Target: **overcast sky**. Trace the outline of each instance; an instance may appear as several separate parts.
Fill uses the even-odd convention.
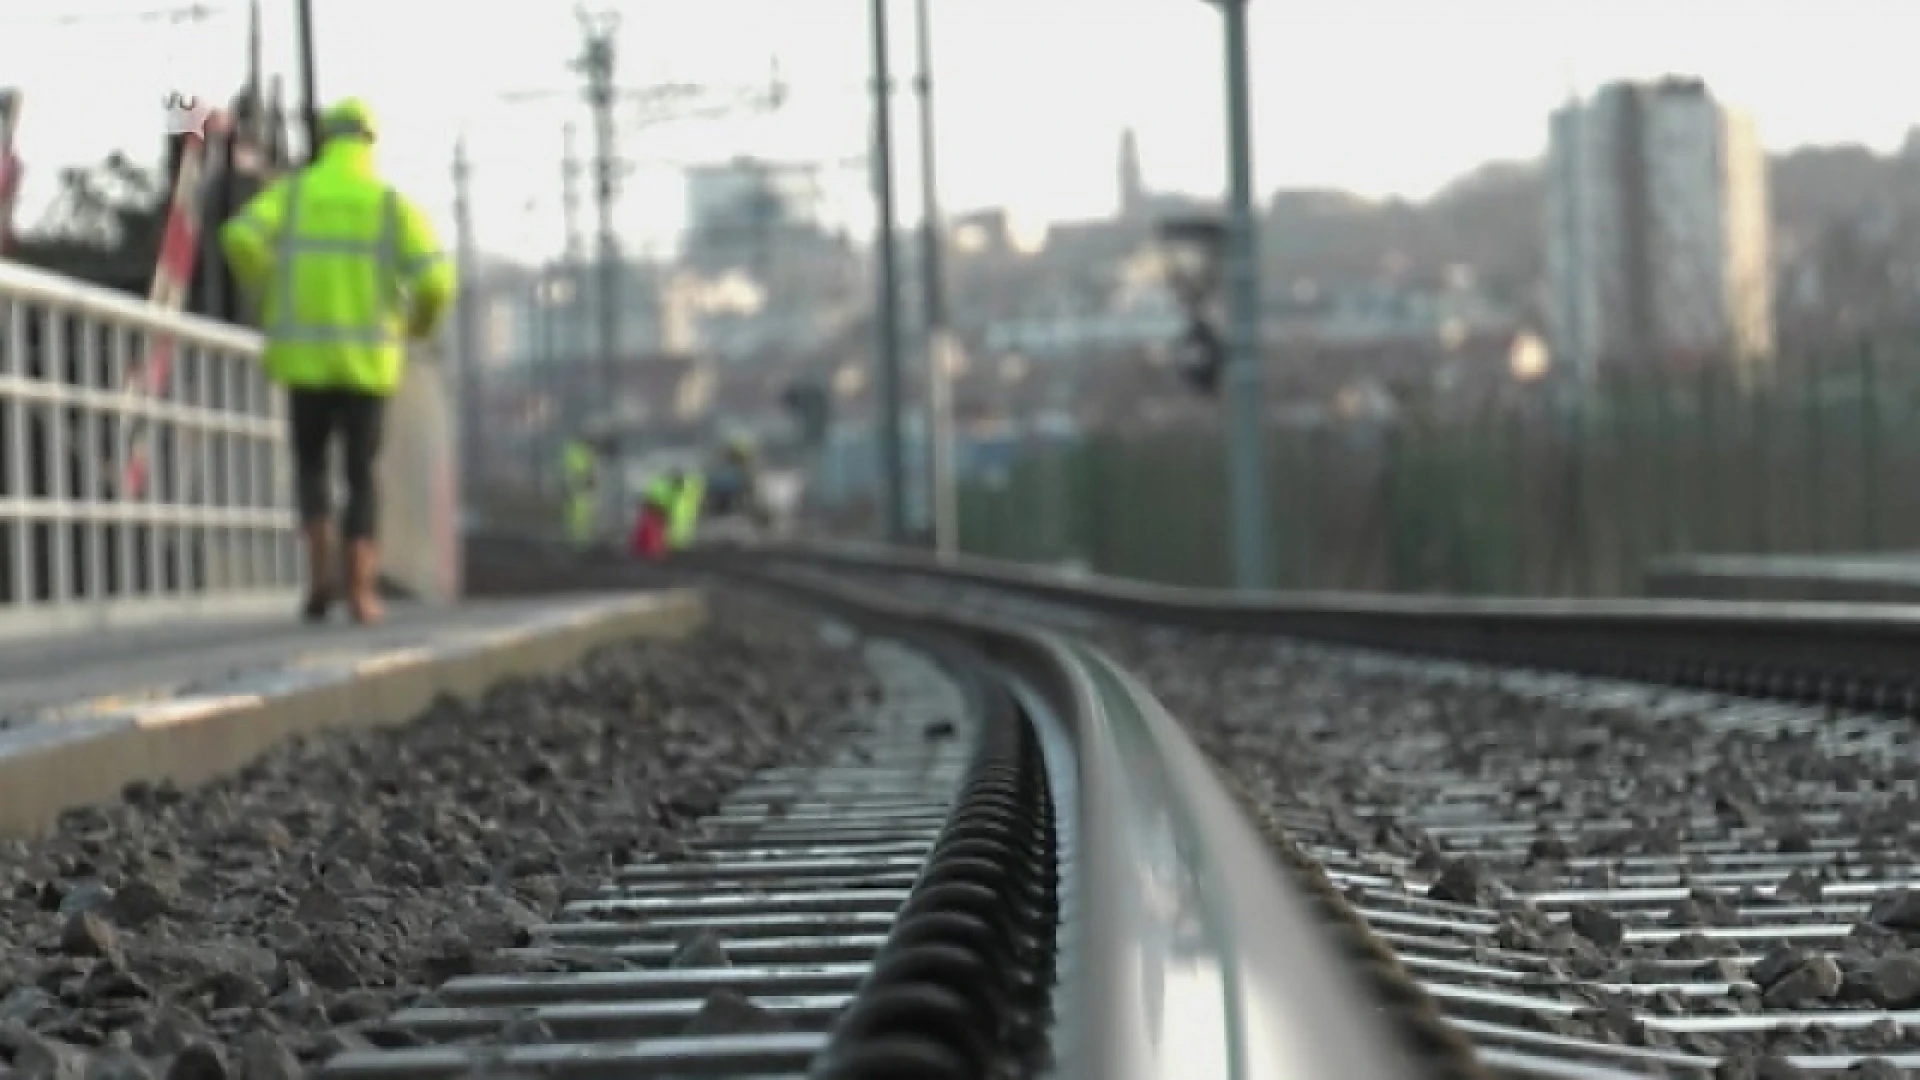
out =
[[[1369,193],[1424,194],[1484,160],[1537,155],[1545,141],[1545,115],[1570,89],[1625,75],[1695,73],[1755,116],[1770,147],[1845,141],[1894,146],[1920,112],[1919,5],[1915,0],[1251,0],[1259,186],[1338,186]],[[1118,133],[1135,126],[1152,187],[1216,192],[1224,164],[1218,11],[1200,0],[934,0],[941,195],[950,210],[1001,204],[1034,221],[1100,215],[1114,207]],[[451,227],[451,146],[462,131],[472,140],[480,240],[485,248],[545,256],[560,246],[559,125],[585,116],[575,97],[507,105],[507,91],[578,89],[567,63],[580,46],[574,5],[560,0],[317,0],[319,85],[323,98],[361,94],[382,114],[385,169]],[[620,79],[629,87],[686,79],[733,91],[763,83],[776,53],[792,91],[779,114],[624,132],[624,151],[645,161],[628,182],[620,224],[632,243],[662,243],[679,228],[682,201],[674,164],[748,153],[821,163],[822,195],[832,215],[865,227],[869,54],[866,0],[633,0],[605,5],[622,13]],[[20,149],[29,166],[29,212],[44,202],[58,166],[97,160],[116,147],[150,158],[158,137],[161,97],[170,89],[224,95],[239,75],[246,6],[234,0],[206,0],[220,11],[206,21],[171,23],[129,15],[167,10],[174,0],[7,0],[0,4],[0,83],[26,90]],[[903,214],[917,207],[917,123],[905,92],[897,110]],[[270,69],[293,72],[292,0],[264,0]],[[895,74],[911,73],[913,3],[892,0]]]

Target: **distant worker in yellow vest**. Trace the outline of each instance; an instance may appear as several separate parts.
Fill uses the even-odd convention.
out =
[[[668,523],[668,541],[671,550],[684,550],[692,546],[704,502],[705,480],[700,472],[690,469],[681,473],[673,498]]]
[[[562,465],[564,477],[566,529],[569,541],[577,548],[584,549],[591,543],[596,523],[598,499],[597,459],[593,449],[581,440],[569,440],[564,447]]]
[[[456,276],[423,212],[378,176],[372,155],[377,129],[371,111],[359,100],[347,100],[323,113],[318,160],[271,184],[220,229],[220,241],[232,271],[257,310],[266,339],[264,362],[268,375],[287,388],[299,510],[310,568],[305,617],[323,621],[337,597],[339,560],[334,544],[328,451],[336,437],[342,445],[347,493],[340,531],[348,556],[347,602],[356,622],[379,622],[375,470],[382,439],[384,405],[401,383],[406,338],[427,339],[439,328],[456,294]]]

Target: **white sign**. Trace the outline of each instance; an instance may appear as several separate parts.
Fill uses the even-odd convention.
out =
[[[167,95],[163,102],[166,120],[166,130],[169,135],[194,134],[204,139],[206,135],[206,125],[212,114],[212,109],[203,99],[174,92]]]

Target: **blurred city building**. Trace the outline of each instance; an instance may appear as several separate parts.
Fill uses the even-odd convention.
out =
[[[1572,102],[1552,114],[1549,156],[1547,260],[1555,353],[1579,371],[1591,374],[1602,366],[1669,364],[1682,358],[1764,357],[1773,350],[1772,269],[1766,161],[1749,117],[1717,101],[1701,80],[1669,78],[1651,83],[1614,82],[1588,100]]]

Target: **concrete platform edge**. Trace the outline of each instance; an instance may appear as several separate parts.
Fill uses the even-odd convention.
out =
[[[166,779],[188,786],[235,772],[290,737],[316,732],[397,725],[416,717],[442,693],[472,700],[506,679],[562,669],[602,645],[630,639],[681,637],[701,627],[707,616],[706,598],[697,590],[644,593],[434,648],[409,647],[379,653],[321,680],[305,680],[282,691],[182,697],[133,708],[116,716],[35,725],[0,740],[0,836],[24,836],[46,829],[66,810],[117,799],[128,783]]]

